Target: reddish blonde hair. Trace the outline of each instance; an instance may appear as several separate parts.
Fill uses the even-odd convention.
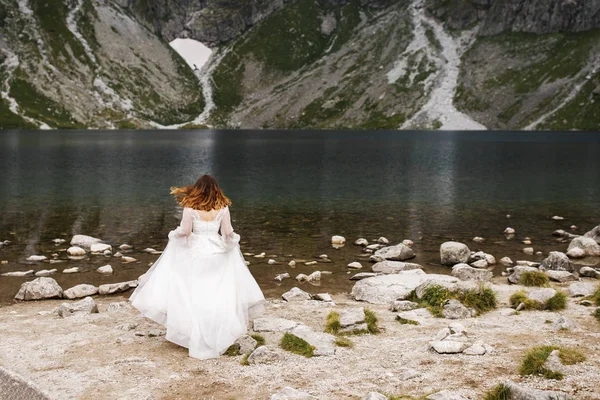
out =
[[[223,192],[220,188],[215,178],[209,175],[203,175],[197,180],[195,184],[183,187],[184,188],[171,187],[171,193],[182,207],[188,207],[196,210],[209,211],[215,209],[220,209],[232,204],[229,198],[225,196]]]

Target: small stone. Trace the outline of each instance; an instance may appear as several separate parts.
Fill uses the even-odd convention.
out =
[[[86,253],[85,250],[80,247],[76,246],[73,246],[67,249],[67,251],[68,255],[78,257],[85,256]]]
[[[442,313],[445,318],[452,319],[461,319],[473,317],[471,311],[464,306],[460,301],[454,299],[450,299],[444,305]]]
[[[504,265],[505,266],[511,266],[513,265],[513,261],[508,257],[502,257],[504,258],[500,259],[500,264]]]
[[[92,285],[85,284],[81,284],[65,290],[63,294],[65,298],[70,299],[77,299],[92,296],[98,293],[98,288]]]
[[[57,273],[57,269],[52,269],[50,270],[41,270],[36,272],[35,275],[37,277],[46,277],[54,274]]]
[[[267,263],[270,265],[273,265],[277,263],[274,259],[269,259]]]
[[[288,263],[288,266],[293,267],[297,266],[296,265],[296,261],[292,260]]]
[[[99,269],[95,270],[103,275],[109,275],[113,274],[113,270],[111,266],[110,265],[106,265],[98,268]]]
[[[414,258],[416,255],[413,250],[409,247],[403,244],[397,244],[399,245],[384,247],[376,251],[369,259],[374,262],[378,262],[387,260],[396,261],[405,261]]]
[[[107,250],[103,252],[103,255],[106,256],[111,256],[112,254],[111,250]]]
[[[99,313],[98,308],[94,300],[90,297],[86,297],[86,298],[78,302],[72,303],[62,303],[58,310],[58,315],[63,318],[77,314],[86,314]]]
[[[470,355],[477,355],[481,356],[486,354],[486,349],[482,342],[477,342],[471,346],[467,348],[463,351],[463,354]]]
[[[389,245],[389,241],[388,239],[384,237],[380,237],[377,241],[378,244],[387,245],[385,246]]]
[[[123,256],[121,252],[118,252],[113,255],[113,256],[119,258]]]
[[[119,249],[124,251],[129,250],[133,248],[133,246],[127,244],[123,244],[119,246]]]
[[[442,391],[432,394],[426,397],[426,400],[466,400],[464,397],[457,393],[449,390],[442,390]]]
[[[493,276],[493,272],[483,269],[474,268],[466,264],[456,264],[452,269],[452,275],[460,279],[465,281],[469,280],[476,281],[489,281]],[[479,261],[484,261],[483,259]]]
[[[303,263],[308,266],[315,265],[319,263],[316,261],[311,261]]]
[[[135,258],[126,256],[122,256],[121,258],[121,262],[126,263],[132,263],[138,261]]]
[[[281,332],[288,331],[300,324],[298,322],[286,319],[280,318],[256,318],[253,322],[253,330],[256,332]]]
[[[47,259],[47,257],[42,255],[32,255],[27,258],[26,261],[33,261],[37,262],[39,261],[43,261]]]
[[[118,283],[101,285],[99,288],[99,295],[105,295],[127,291],[133,288],[137,287],[139,281],[135,280],[134,281],[122,282]]]
[[[107,307],[107,312],[117,312],[126,311],[131,309],[131,305],[126,301],[122,301],[120,302],[116,302],[110,303]]]
[[[560,354],[559,350],[553,350],[547,358],[542,367],[543,368],[547,370],[555,372],[564,373],[565,369],[560,359],[559,354]]]
[[[326,293],[320,293],[312,296],[313,299],[315,300],[327,302],[332,302],[333,300],[330,294]]]
[[[64,274],[71,274],[80,272],[80,271],[79,267],[74,267],[66,269],[65,269],[61,272]]]
[[[65,239],[57,238],[58,239],[53,239],[53,243],[56,245],[59,245],[65,243],[66,241]]]
[[[563,316],[560,316],[553,324],[553,329],[558,330],[572,330],[574,329],[574,325],[570,320]]]
[[[524,253],[528,255],[533,255],[534,253],[534,249],[531,247],[527,247],[522,250],[523,252]]]
[[[390,306],[390,311],[397,312],[405,311],[409,311],[415,309],[419,307],[418,303],[406,300],[397,300],[393,302],[392,302]]]
[[[253,351],[250,355],[247,360],[249,364],[266,364],[275,362],[279,361],[283,358],[281,354],[272,350],[266,346],[260,346]]]
[[[363,306],[358,308],[353,308],[347,309],[342,312],[340,316],[340,327],[344,328],[358,324],[364,323],[366,318]]]
[[[27,271],[21,271],[9,272],[1,274],[0,276],[9,277],[26,277],[33,276],[34,274],[34,270],[31,270]]]
[[[93,253],[102,253],[106,251],[112,251],[112,247],[110,245],[101,243],[95,243],[97,244],[92,244],[90,247],[90,251]]]
[[[564,217],[558,216],[553,216],[552,219],[556,221],[559,221],[564,220]]]
[[[361,269],[363,265],[358,262],[353,262],[349,264],[348,263],[348,268],[355,269]]]
[[[367,239],[363,238],[358,238],[354,243],[354,245],[365,247],[369,245],[369,243]]]
[[[285,273],[283,274],[279,274],[276,276],[275,276],[274,280],[281,282],[284,279],[288,279],[290,278],[290,274],[289,273]]]
[[[0,265],[7,265],[8,263],[8,261],[6,260],[1,260],[0,263]]]
[[[255,254],[254,258],[264,258],[266,255],[266,253],[264,252],[261,253],[256,255]]]
[[[516,233],[515,229],[508,227],[504,230],[504,232],[502,233],[509,235],[514,234]]]
[[[471,264],[472,267],[477,268],[484,269],[488,267],[488,264],[486,260],[484,259],[480,260],[479,260],[472,263]]]
[[[321,272],[319,271],[315,271],[309,275],[307,281],[310,282],[320,281],[321,279]]]
[[[485,242],[485,239],[481,237],[475,237],[471,240],[476,243],[481,243]]]
[[[337,236],[332,236],[331,241],[332,244],[337,245],[341,245],[345,244],[346,240],[343,236],[335,235]]]
[[[531,240],[523,240],[522,243],[526,245],[530,245],[532,244]]]
[[[310,300],[312,296],[308,293],[296,287],[294,287],[289,291],[283,294],[282,298],[288,302],[293,301]]]

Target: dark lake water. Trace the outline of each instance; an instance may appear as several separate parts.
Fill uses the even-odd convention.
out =
[[[542,257],[523,255],[521,240],[530,236],[537,251],[566,250],[566,244],[556,243],[550,234],[556,229],[568,229],[574,223],[583,232],[600,223],[600,134],[575,132],[531,133],[497,132],[201,131],[50,131],[44,132],[0,132],[0,239],[12,242],[0,248],[0,259],[9,262],[0,267],[0,272],[51,268],[46,263],[25,264],[28,255],[57,253],[64,260],[67,245],[55,246],[51,240],[81,233],[101,238],[115,248],[124,242],[136,247],[130,254],[141,262],[123,265],[118,259],[95,256],[52,266],[60,271],[54,277],[65,289],[79,283],[99,284],[138,278],[157,257],[139,252],[146,247],[164,248],[167,233],[179,223],[180,211],[169,193],[169,186],[192,184],[203,172],[214,175],[233,202],[231,209],[236,231],[241,234],[243,252],[276,254],[277,265],[267,265],[267,259],[248,258],[251,270],[267,295],[275,295],[299,284],[292,279],[276,285],[273,275],[287,271],[293,276],[318,269],[334,273],[323,276],[319,289],[307,284],[300,285],[311,292],[350,290],[346,264],[365,260],[363,253],[350,243],[360,237],[371,240],[385,235],[393,244],[408,238],[414,240],[417,259],[428,271],[449,272],[439,266],[439,244],[450,239],[464,241],[474,250],[480,249],[502,258],[538,260]],[[0,303],[8,304],[22,283],[32,278],[0,277]],[[287,267],[292,258],[311,260],[325,252],[333,262],[309,266]],[[330,237],[339,234],[344,235],[350,244],[339,250],[331,248]],[[90,268],[111,264],[116,274],[104,278]],[[89,271],[71,275],[60,274],[61,269],[78,265]],[[509,240],[501,233],[509,225],[517,230],[516,238]],[[470,240],[475,236],[483,236],[487,241],[479,246]],[[564,221],[552,221],[554,215],[565,217]],[[365,261],[363,271],[371,266]]]

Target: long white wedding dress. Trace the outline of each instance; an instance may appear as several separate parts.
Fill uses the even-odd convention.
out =
[[[217,357],[226,351],[228,347],[247,332],[248,322],[263,312],[264,296],[248,268],[239,247],[239,235],[234,232],[228,206],[219,211],[214,220],[204,221],[196,211],[190,208],[184,208],[180,226],[169,234],[169,241],[163,253],[144,276],[140,278],[139,285],[130,298],[131,303],[145,316],[167,327],[166,339],[188,349],[191,357],[202,359]]]

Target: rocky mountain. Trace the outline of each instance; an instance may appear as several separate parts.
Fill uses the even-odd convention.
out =
[[[73,127],[146,127],[184,124],[195,119],[208,103],[210,115],[206,123],[220,127],[266,128],[465,129],[600,129],[600,0],[122,0],[0,0],[0,74],[3,82],[0,121],[2,127],[28,126]],[[166,43],[177,37],[190,37],[214,47],[215,53],[197,77]]]

